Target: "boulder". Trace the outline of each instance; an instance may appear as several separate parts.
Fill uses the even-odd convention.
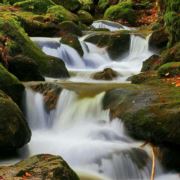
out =
[[[22,113],[18,107],[12,100],[11,98],[7,96],[4,92],[0,91],[0,150],[1,152],[5,152],[9,150],[14,150],[21,147],[30,141],[31,133],[31,132],[27,123]]]
[[[130,84],[118,89],[112,90],[106,93],[103,102],[104,109],[110,109],[111,116],[112,118],[119,117],[124,122],[127,132],[133,137],[137,139],[144,140],[155,144],[160,146],[173,147],[180,147],[180,130],[179,132],[180,124],[179,118],[180,116],[180,108],[179,110],[180,97],[179,88],[172,85],[167,84],[161,80],[157,79],[154,85],[146,85],[138,85]]]
[[[104,71],[98,72],[92,75],[92,78],[96,80],[112,80],[116,78],[117,78],[118,74],[117,72],[110,68],[105,68],[107,69],[102,70]]]
[[[17,56],[15,55],[21,54],[30,58],[34,60],[37,64],[42,75],[54,77],[68,77],[69,75],[64,63],[62,60],[52,57],[48,56],[42,52],[40,48],[33,43],[24,31],[24,30],[16,19],[10,16],[4,17],[0,17],[0,31],[4,36],[8,37],[7,50],[9,54],[9,56]]]
[[[16,76],[20,81],[43,81],[44,79],[44,77],[40,74],[37,63],[32,59],[28,57],[20,55],[18,55],[12,58],[8,61],[8,68],[9,72],[10,72]]]
[[[119,2],[118,4],[110,6],[108,9],[107,8],[104,14],[104,18],[110,20],[117,20],[121,21],[126,22],[131,25],[135,25],[136,21],[136,12],[133,8],[133,3],[130,1],[126,1],[122,2]]]
[[[24,90],[24,87],[20,81],[12,74],[8,72],[6,68],[4,68],[0,63],[0,89],[6,92],[21,108],[22,103],[22,99]]]
[[[12,166],[2,167],[0,167],[0,177],[7,180],[16,179],[18,180],[23,179],[35,179],[39,180],[42,179],[61,180],[79,180],[78,176],[75,173],[68,165],[60,156],[58,156],[47,154],[41,154],[29,158],[22,161]]]
[[[71,34],[67,34],[65,35],[64,35],[60,41],[60,42],[69,46],[73,48],[78,52],[80,56],[83,56],[84,53],[78,38],[76,35]]]
[[[112,59],[113,60],[114,60],[125,54],[127,52],[128,52],[130,44],[130,35],[128,31],[122,31],[120,32],[97,32],[89,36],[84,40],[86,41],[95,44],[100,47],[104,47],[106,48],[109,55]]]

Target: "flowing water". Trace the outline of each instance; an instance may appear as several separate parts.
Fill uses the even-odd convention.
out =
[[[100,93],[92,97],[81,97],[74,91],[63,89],[59,96],[58,102],[55,109],[48,113],[46,112],[42,94],[34,92],[29,88],[26,88],[26,113],[29,124],[32,130],[32,139],[28,146],[24,148],[19,152],[23,157],[41,153],[50,153],[60,155],[68,162],[70,166],[78,172],[83,179],[120,180],[125,180],[132,179],[136,180],[143,179],[150,179],[152,159],[148,147],[144,148],[139,148],[144,142],[137,142],[126,135],[124,127],[122,123],[119,119],[110,120],[109,114],[109,110],[103,110],[102,106],[102,102],[105,92]],[[102,70],[106,67],[110,67],[119,72],[119,77],[113,82],[125,82],[128,77],[139,72],[142,66],[143,61],[153,54],[148,49],[148,44],[149,36],[145,38],[131,34],[131,42],[126,57],[118,57],[116,61],[112,61],[105,48],[100,48],[90,43],[84,41],[85,37],[79,39],[81,43],[84,52],[84,56],[80,57],[78,53],[72,48],[59,42],[60,38],[31,38],[46,54],[61,58],[65,63],[68,69],[74,76],[66,81],[97,83],[101,83],[101,81],[96,81],[91,79],[91,74],[100,70]],[[122,29],[127,29],[126,27],[108,22],[96,22],[91,25],[97,28],[108,28],[112,31]],[[157,160],[156,165],[156,179],[159,180],[171,177],[175,179],[176,175],[170,175],[164,176],[162,167]],[[105,82],[109,85],[112,82]]]

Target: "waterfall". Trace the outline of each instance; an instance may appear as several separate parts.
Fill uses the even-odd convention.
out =
[[[59,154],[75,169],[81,172],[95,174],[103,180],[106,179],[114,180],[125,179],[146,179],[150,177],[151,167],[151,158],[147,152],[139,148],[141,143],[133,140],[125,134],[124,127],[121,121],[117,119],[110,121],[109,116],[109,110],[102,110],[102,100],[104,96],[104,93],[100,93],[93,97],[80,97],[73,91],[63,90],[59,97],[54,117],[50,118],[52,122],[52,126],[47,126],[47,119],[43,117],[47,115],[42,105],[42,96],[27,89],[26,104],[26,108],[29,113],[27,116],[29,122],[32,128],[32,139],[28,146],[29,155],[41,153],[46,153]],[[159,165],[157,165],[156,174],[161,174],[161,169]],[[39,119],[33,118],[39,116]],[[29,107],[33,107],[33,110]]]

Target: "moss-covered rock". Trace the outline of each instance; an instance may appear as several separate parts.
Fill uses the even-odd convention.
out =
[[[20,55],[19,55],[12,58],[8,61],[8,70],[18,78],[19,80],[24,81],[43,81],[44,79],[44,78],[40,73],[38,67],[38,66],[34,60],[28,57]]]
[[[180,130],[179,132],[180,124],[179,118],[180,116],[180,111],[179,107],[180,103],[180,99],[179,88],[164,84],[161,80],[155,86],[143,85],[130,85],[123,88],[118,89],[107,92],[104,98],[104,109],[110,109],[112,118],[118,117],[124,121],[125,125],[128,133],[133,137],[160,145],[169,146],[180,146]]]
[[[0,64],[0,89],[7,93],[19,106],[21,106],[23,93],[24,91],[24,87],[21,83],[15,76],[10,73]]]
[[[31,136],[31,132],[25,119],[22,113],[16,104],[13,102],[11,98],[1,91],[0,92],[0,151],[2,152],[6,152],[7,150],[11,150],[19,148],[29,142]]]
[[[93,20],[93,19],[92,15],[88,12],[83,10],[79,10],[77,13],[78,16],[80,21],[85,24],[89,25],[92,24]]]
[[[110,3],[110,1],[108,0],[99,0],[98,5],[99,10],[102,12],[103,12],[109,7]]]
[[[24,1],[15,3],[14,6],[20,7],[24,10],[30,11],[38,13],[46,13],[46,12],[48,9],[50,7],[56,4],[53,1],[49,0],[26,0]]]
[[[180,62],[172,62],[164,64],[158,69],[158,74],[162,77],[170,77],[180,75]]]
[[[59,77],[68,77],[68,73],[63,62],[63,61],[60,60],[56,58],[45,55],[30,39],[24,31],[23,29],[17,21],[17,20],[12,17],[1,17],[0,20],[0,31],[4,36],[8,36],[9,40],[10,38],[8,45],[7,43],[7,48],[10,56],[14,56],[18,54],[21,54],[33,59],[37,64],[41,73],[46,76]]]
[[[90,42],[97,45],[97,46],[102,47],[106,47],[109,55],[112,59],[115,59],[121,56],[125,53],[128,52],[130,44],[130,36],[128,31],[123,31],[121,32],[98,32],[91,35],[85,39],[85,41]]]
[[[133,8],[132,5],[134,4],[129,0],[121,2],[120,2],[116,5],[110,6],[105,12],[104,17],[105,19],[114,20],[120,20],[128,22],[130,25],[134,25],[136,20],[136,13]]]
[[[80,0],[53,0],[55,3],[60,5],[71,11],[75,11],[79,9],[81,5],[79,1]]]
[[[84,53],[78,38],[76,35],[70,34],[66,34],[68,35],[64,35],[60,41],[60,42],[69,46],[73,48],[78,52],[80,56],[83,56]]]
[[[51,7],[50,7],[47,12],[47,15],[50,15],[52,18],[57,19],[58,22],[68,21],[72,21],[76,22],[78,21],[78,17],[74,14],[66,9],[62,6],[58,5],[56,5]]]
[[[78,176],[75,173],[69,166],[60,156],[56,156],[48,154],[40,154],[42,155],[37,155],[30,158],[24,160],[12,166],[2,167],[0,169],[0,176],[8,180],[12,179],[16,179],[29,178],[29,174],[31,179],[49,179],[56,180],[54,179],[62,180],[66,179],[67,180],[79,180]]]
[[[59,34],[61,36],[68,34],[73,34],[78,36],[82,36],[82,32],[80,28],[74,23],[70,21],[66,21],[62,22],[59,26],[60,29]]]

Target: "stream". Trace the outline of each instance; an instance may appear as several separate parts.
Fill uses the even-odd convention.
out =
[[[29,144],[19,151],[20,159],[29,156],[41,153],[48,153],[62,156],[67,162],[79,175],[81,179],[110,180],[126,180],[131,179],[135,180],[144,179],[150,179],[152,163],[151,150],[148,146],[142,148],[140,147],[144,142],[135,141],[127,135],[123,124],[120,119],[110,119],[109,110],[103,110],[102,106],[102,102],[105,92],[98,93],[92,97],[87,96],[81,97],[73,90],[67,89],[63,89],[59,96],[56,108],[48,113],[45,109],[44,104],[43,95],[34,91],[26,87],[25,104],[27,119],[32,131],[32,138]],[[98,84],[103,83],[110,87],[112,83],[128,83],[127,78],[140,72],[143,61],[153,55],[153,52],[149,50],[149,35],[145,38],[139,36],[131,33],[130,46],[125,55],[114,60],[110,58],[105,48],[100,48],[93,44],[85,41],[86,35],[79,39],[84,52],[83,58],[72,48],[59,42],[60,38],[32,37],[31,39],[47,54],[62,59],[65,63],[71,75],[69,79],[62,80],[67,82],[76,83]],[[106,67],[111,68],[119,73],[118,77],[111,81],[98,81],[91,78],[93,73],[101,71]],[[126,29],[131,30],[130,28],[111,22],[102,21],[98,21],[93,23],[94,28],[107,28],[111,31],[122,30]],[[157,159],[156,166],[156,175],[155,179],[159,180],[172,179],[177,179],[177,175],[169,174],[166,175],[161,165]],[[46,77],[46,80],[56,83],[59,80]]]

